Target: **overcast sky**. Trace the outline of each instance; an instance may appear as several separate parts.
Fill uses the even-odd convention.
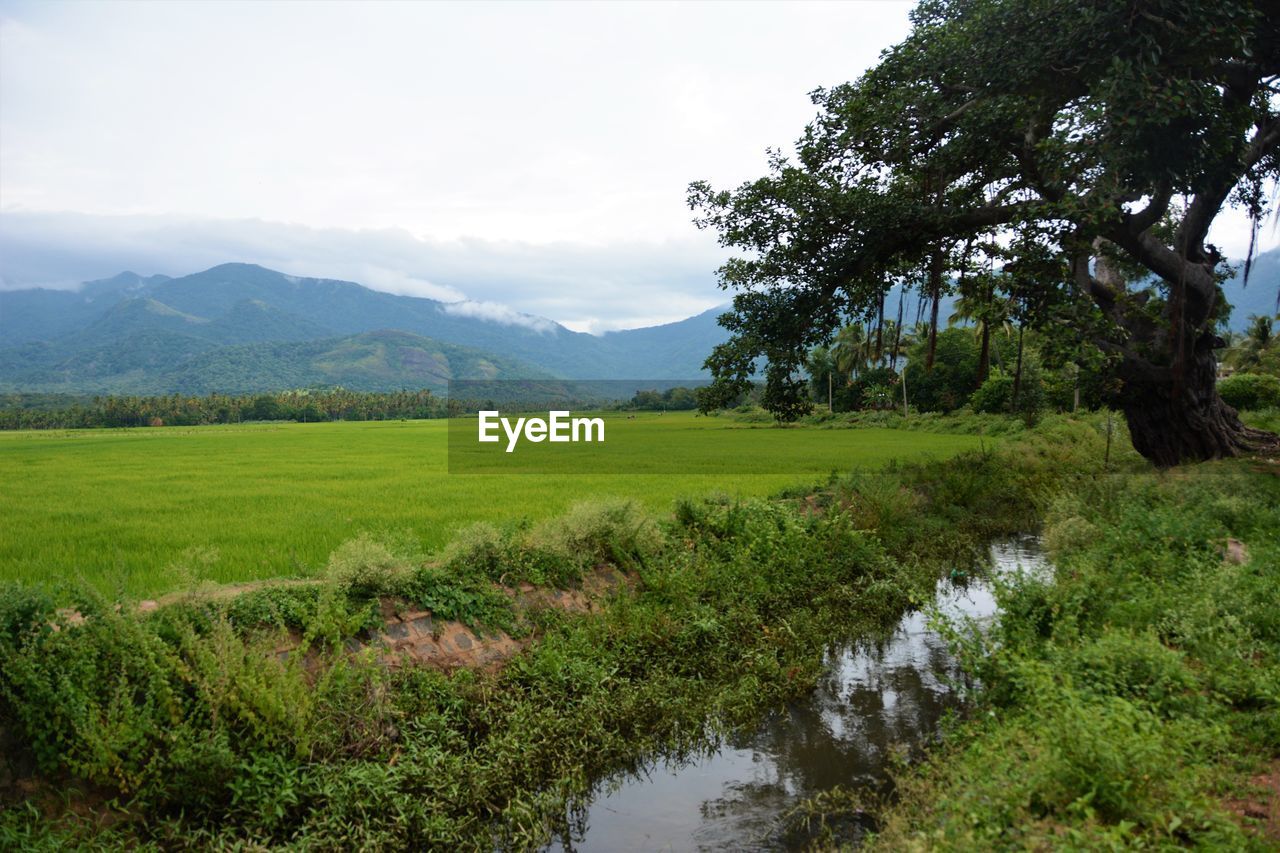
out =
[[[64,285],[121,271],[182,275],[225,261],[255,262],[296,274],[353,279],[374,287],[543,315],[585,331],[676,320],[726,301],[713,276],[723,253],[691,224],[684,191],[695,178],[728,187],[764,173],[766,147],[788,148],[814,113],[807,92],[856,77],[907,32],[908,2],[839,3],[134,3],[0,3],[0,286]],[[1248,232],[1239,218],[1214,234],[1233,256],[1245,251]],[[1264,246],[1278,242],[1268,226]]]

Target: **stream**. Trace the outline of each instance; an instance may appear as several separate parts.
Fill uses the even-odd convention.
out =
[[[895,754],[915,755],[937,738],[943,714],[961,704],[954,687],[962,675],[943,638],[928,626],[927,614],[917,611],[906,614],[891,633],[877,641],[833,646],[827,653],[824,672],[812,694],[768,715],[755,730],[729,737],[708,753],[678,762],[660,760],[642,771],[617,774],[598,782],[588,802],[576,806],[570,837],[557,840],[549,851],[775,850],[803,847],[809,836],[789,829],[782,817],[801,800],[837,786],[884,795],[890,791],[889,771]],[[989,619],[997,610],[989,582],[980,578],[939,581],[935,602],[946,615]],[[989,575],[1049,570],[1037,537],[1025,536],[992,544]],[[858,838],[869,826],[842,827],[841,837]]]

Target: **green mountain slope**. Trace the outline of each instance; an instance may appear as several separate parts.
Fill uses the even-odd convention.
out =
[[[392,329],[448,344],[472,348],[556,377],[580,379],[691,379],[704,375],[701,362],[726,335],[715,323],[716,310],[672,324],[595,336],[574,332],[546,319],[517,314],[496,321],[472,305],[450,305],[429,299],[381,293],[351,282],[296,277],[249,264],[225,264],[190,276],[144,278],[131,273],[87,284],[79,293],[31,290],[1,294],[0,310],[21,307],[16,319],[0,328],[0,387],[36,390],[50,386],[100,388],[111,379],[112,363],[130,364],[128,385],[178,390],[162,382],[180,378],[172,370],[161,375],[145,365],[156,363],[174,368],[194,355],[248,343],[316,341]],[[258,383],[269,380],[268,369],[253,372]],[[373,374],[358,374],[360,381],[383,381]],[[248,366],[239,360],[236,375],[247,375]],[[254,352],[282,369],[264,350]]]
[[[209,322],[203,318],[184,313],[151,298],[143,296],[127,298],[117,303],[83,329],[62,338],[59,343],[70,349],[79,350],[118,343],[136,334],[146,332],[167,332],[199,336],[199,330]]]
[[[168,280],[167,276],[144,277],[132,272],[124,272],[112,278],[87,282],[77,291],[65,290],[32,289],[0,291],[0,347],[35,341],[50,341],[82,329],[122,299],[143,292]]]
[[[210,322],[198,332],[203,337],[222,344],[230,344],[275,341],[285,342],[312,340],[335,336],[334,329],[281,310],[256,299],[246,299],[237,303],[226,313]]]
[[[165,393],[171,390],[158,383],[159,377],[175,366],[216,346],[202,338],[163,329],[144,329],[101,343],[68,347],[38,342],[0,351],[0,389],[55,393]]]
[[[442,393],[452,378],[485,379],[542,378],[548,374],[530,366],[463,346],[442,343],[404,332],[382,330],[340,338],[288,343],[261,343],[212,349],[155,378],[156,386],[180,392],[201,394],[215,391],[233,393],[306,387],[337,386],[374,391],[428,388]]]
[[[466,347],[446,344],[407,333],[384,330],[344,337],[296,342],[265,342],[219,347],[202,338],[165,331],[149,330],[132,334],[114,344],[83,348],[67,356],[46,344],[35,343],[0,352],[0,389],[61,393],[163,394],[168,393],[247,393],[305,387],[343,387],[374,391],[427,388],[443,393],[450,378],[489,379],[546,378],[548,374],[532,366]]]
[[[1280,249],[1275,249],[1257,256],[1252,266],[1247,287],[1243,279],[1243,264],[1232,279],[1224,283],[1223,291],[1233,308],[1230,325],[1232,331],[1243,331],[1248,325],[1248,318],[1252,315],[1274,316],[1278,313],[1277,298],[1280,294]]]

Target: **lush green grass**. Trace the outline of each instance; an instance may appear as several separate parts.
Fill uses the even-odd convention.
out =
[[[684,501],[660,524],[628,504],[590,504],[526,530],[472,529],[432,562],[363,537],[338,549],[322,583],[257,590],[232,600],[191,598],[148,614],[84,593],[75,602],[88,619],[76,628],[54,599],[24,585],[0,589],[0,771],[35,786],[0,788],[0,848],[129,848],[452,849],[537,848],[564,827],[566,804],[601,775],[655,754],[707,747],[706,733],[741,725],[812,686],[830,637],[872,635],[929,595],[939,572],[989,538],[1043,523],[1055,575],[997,582],[1003,613],[993,626],[955,632],[956,647],[976,680],[975,703],[926,765],[901,777],[899,805],[880,814],[879,849],[1274,849],[1274,843],[1232,815],[1229,799],[1261,796],[1242,783],[1280,755],[1280,614],[1275,607],[1280,551],[1280,480],[1272,463],[1244,459],[1155,473],[1122,440],[1104,469],[1104,428],[1091,419],[1050,418],[996,449],[839,478],[813,493],[766,501]],[[379,595],[393,595],[447,617],[507,627],[533,644],[499,672],[387,669],[366,656],[331,654],[371,616]],[[601,561],[629,571],[635,585],[593,613],[521,612],[490,583],[572,584]],[[876,805],[836,788],[814,801],[802,820],[837,828]],[[308,674],[299,654],[283,661],[272,653],[285,626],[295,629],[325,665]],[[1223,560],[1227,536],[1245,543],[1244,562]]]
[[[627,497],[654,511],[667,512],[676,498],[718,492],[743,496],[768,494],[799,482],[825,479],[830,472],[879,467],[891,459],[947,456],[978,444],[977,437],[872,429],[842,430],[747,428],[728,419],[671,413],[609,416],[606,435],[616,454],[590,468],[615,473],[576,474],[570,445],[555,446],[565,461],[559,473],[512,475],[449,474],[444,420],[2,433],[0,444],[0,580],[53,581],[84,579],[106,592],[144,596],[160,594],[197,578],[225,582],[314,574],[338,545],[362,532],[408,532],[428,551],[445,544],[459,528],[479,520],[503,523],[552,516],[587,498]],[[669,462],[691,448],[716,456],[697,473]],[[634,474],[645,467],[665,473]]]
[[[1275,793],[1250,787],[1247,780],[1275,765],[1280,746],[1280,469],[1257,460],[1232,460],[1155,473],[1105,475],[1082,482],[1055,500],[1046,514],[1045,539],[1056,567],[1055,579],[1029,578],[1009,582],[998,593],[1003,613],[992,632],[963,635],[958,644],[982,687],[970,719],[955,730],[930,763],[901,780],[902,802],[888,813],[876,849],[1011,850],[1068,849],[1151,849],[1276,850],[1276,827],[1232,815],[1227,802],[1242,799],[1264,804]],[[1244,558],[1223,559],[1228,536],[1244,544]]]

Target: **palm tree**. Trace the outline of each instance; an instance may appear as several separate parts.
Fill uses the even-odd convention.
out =
[[[826,394],[829,411],[833,411],[833,376],[837,368],[831,350],[826,347],[819,346],[810,351],[806,364],[806,370],[809,374],[812,393],[815,398],[820,398],[822,394]]]
[[[1003,329],[1008,335],[1013,330],[1008,320],[1009,308],[1007,301],[996,296],[994,276],[983,276],[979,279],[975,278],[979,285],[973,292],[961,294],[957,299],[949,323],[960,321],[975,323],[975,334],[981,341],[978,371],[979,385],[988,378],[990,368],[991,338],[992,329]]]
[[[836,334],[830,353],[834,360],[836,371],[844,377],[846,384],[866,366],[868,359],[865,347],[867,337],[860,323],[851,323],[841,328]]]
[[[1245,332],[1238,338],[1232,335],[1232,346],[1228,351],[1225,360],[1241,371],[1249,371],[1258,368],[1261,364],[1263,357],[1273,346],[1275,338],[1273,329],[1274,321],[1271,317],[1263,315],[1251,315]]]
[[[904,323],[899,333],[897,349],[894,354],[894,360],[895,364],[900,355],[907,352],[921,340],[927,338],[929,333],[927,322],[920,323],[912,324]]]

